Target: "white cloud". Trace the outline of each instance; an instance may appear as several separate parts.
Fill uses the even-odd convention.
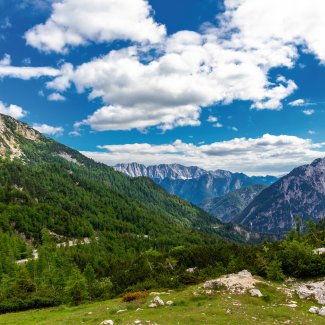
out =
[[[43,24],[38,25],[26,32],[25,37],[28,44],[43,51],[52,51],[64,53],[71,47],[87,44],[89,42],[95,42],[99,43],[117,40],[129,40],[137,42],[159,42],[165,35],[166,31],[164,26],[157,24],[151,16],[151,8],[147,0],[95,0],[91,1],[85,0],[63,0],[53,4],[53,9],[50,18]]]
[[[63,134],[64,130],[64,128],[62,127],[56,127],[45,124],[39,124],[35,123],[37,124],[33,124],[33,128],[35,129],[41,133],[49,135],[57,136],[61,136]]]
[[[220,128],[224,127],[223,126],[222,124],[218,122],[218,123],[213,124],[213,127]]]
[[[22,67],[7,65],[0,65],[0,78],[8,77],[13,78],[17,78],[25,80],[28,80],[34,78],[39,78],[44,76],[49,77],[55,77],[59,75],[60,71],[56,69],[49,67]]]
[[[302,111],[305,115],[309,116],[314,114],[315,112],[315,110],[313,109],[307,109]]]
[[[229,103],[236,99],[253,101],[255,109],[281,109],[281,100],[293,92],[296,87],[293,81],[288,81],[272,86],[267,79],[266,70],[262,67],[264,58],[261,62],[254,54],[225,48],[217,42],[210,40],[211,34],[202,35],[193,32],[183,31],[170,37],[164,47],[162,55],[145,64],[141,58],[143,54],[140,49],[133,47],[117,51],[112,51],[107,55],[83,64],[49,83],[48,87],[63,91],[61,80],[65,80],[65,86],[69,87],[69,79],[75,84],[79,92],[91,89],[89,99],[101,97],[107,105],[82,122],[88,124],[95,130],[99,130],[98,125],[102,125],[100,130],[127,130],[131,128],[142,129],[148,127],[157,126],[164,130],[179,126],[198,125],[201,108],[218,103]]]
[[[295,107],[298,107],[306,105],[306,104],[305,100],[301,99],[297,99],[297,100],[290,102],[288,105]]]
[[[89,42],[108,42],[114,39],[126,39],[135,42],[149,41],[153,44],[134,44],[99,57],[74,68],[71,64],[64,64],[58,77],[47,83],[47,87],[62,92],[74,84],[80,93],[85,91],[90,92],[89,99],[99,98],[103,100],[103,106],[82,121],[76,123],[77,128],[83,125],[88,125],[96,131],[137,129],[143,131],[147,128],[154,127],[166,130],[181,126],[200,126],[200,114],[202,108],[217,104],[228,104],[235,100],[250,101],[252,109],[262,110],[267,109],[280,110],[283,106],[283,101],[297,89],[295,82],[281,75],[272,78],[271,70],[280,67],[293,68],[297,62],[299,55],[298,49],[312,53],[325,65],[325,44],[322,37],[322,32],[325,28],[325,21],[323,15],[325,4],[324,0],[225,0],[225,12],[218,16],[218,25],[205,24],[199,33],[188,31],[181,31],[167,37],[164,26],[156,24],[151,16],[149,3],[144,0],[63,0],[54,4],[51,16],[45,23],[34,27],[26,33],[28,43],[42,50],[64,52],[71,46],[85,44]],[[294,105],[302,105],[302,99],[290,103]]]
[[[3,58],[0,61],[0,66],[9,66],[11,63],[11,56],[8,54],[4,54]]]
[[[51,94],[46,98],[50,101],[64,101],[67,99],[59,93],[53,93]]]
[[[123,162],[136,162],[145,164],[178,163],[189,166],[194,165],[210,170],[221,169],[244,172],[248,174],[264,175],[268,174],[281,175],[288,172],[295,167],[309,162],[325,155],[324,147],[325,143],[314,143],[310,140],[292,136],[283,135],[277,136],[266,134],[259,138],[236,138],[232,140],[197,146],[191,143],[185,143],[178,139],[174,143],[168,144],[156,145],[145,143],[138,144],[112,145],[99,146],[100,149],[106,150],[106,152],[82,152],[86,155],[98,161],[111,165]],[[241,159],[237,159],[240,155]]]
[[[207,122],[213,123],[218,121],[218,118],[214,116],[212,116],[210,115],[207,120]]]
[[[12,104],[8,106],[6,105],[1,101],[0,102],[0,113],[11,116],[12,117],[16,119],[20,119],[24,117],[29,113],[22,108],[22,107],[15,105]]]
[[[313,130],[308,130],[308,134],[313,135],[317,133]]]
[[[238,131],[239,131],[237,127],[231,127],[232,130],[237,132]]]

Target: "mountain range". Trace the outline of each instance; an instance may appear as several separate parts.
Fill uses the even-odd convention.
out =
[[[161,186],[168,192],[183,198],[197,205],[201,205],[205,200],[221,196],[241,188],[257,184],[270,185],[278,179],[272,176],[248,176],[242,173],[234,173],[224,170],[208,171],[195,166],[189,167],[177,164],[165,164],[149,166],[147,167],[141,164],[134,163],[128,164],[119,164],[113,167],[116,170],[122,172],[132,177],[138,177],[143,176],[148,177]]]

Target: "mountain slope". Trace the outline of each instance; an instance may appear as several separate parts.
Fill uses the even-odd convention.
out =
[[[201,208],[203,209],[220,220],[224,222],[232,222],[234,218],[238,216],[257,195],[268,186],[256,184],[248,187],[244,187],[238,190],[229,193],[223,196],[214,198],[206,200],[201,204]]]
[[[146,176],[151,178],[158,184],[162,186],[167,192],[181,197],[199,206],[205,200],[224,195],[232,191],[245,187],[258,184],[270,185],[278,179],[272,176],[260,177],[255,176],[251,177],[241,173],[232,173],[228,171],[221,170],[211,171],[207,171],[197,167],[188,167],[176,164],[168,165],[145,166],[137,163],[130,164],[118,164],[114,168],[132,177]]]
[[[45,137],[27,125],[0,114],[0,144],[2,160],[0,160],[0,213],[2,220],[2,230],[7,231],[17,231],[36,241],[40,240],[41,229],[45,227],[61,235],[79,238],[95,235],[99,232],[117,233],[121,236],[128,234],[132,236],[150,236],[162,245],[175,245],[204,239],[194,230],[240,240],[240,236],[235,229],[225,228],[214,218],[202,210],[175,196],[170,195],[148,178],[131,178],[103,164],[97,163],[76,151]]]
[[[273,233],[284,233],[290,230],[295,224],[295,217],[298,216],[304,221],[312,219],[317,221],[325,217],[325,159],[318,159],[308,165],[300,166],[260,193],[247,207],[235,221],[250,227],[252,230],[257,231]]]

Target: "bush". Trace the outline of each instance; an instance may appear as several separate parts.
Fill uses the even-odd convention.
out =
[[[144,292],[146,291],[142,292],[132,292],[126,293],[123,297],[123,302],[130,302],[132,301],[146,298],[148,296],[148,292]]]

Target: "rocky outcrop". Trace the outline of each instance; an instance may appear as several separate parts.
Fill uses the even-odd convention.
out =
[[[325,216],[325,158],[316,160],[309,165],[305,165],[297,168],[260,193],[245,209],[235,221],[237,223],[248,226],[253,231],[268,233],[285,233],[295,226],[295,219],[298,215],[303,221],[313,220],[317,222]]]
[[[263,282],[255,278],[254,278],[250,272],[246,270],[244,270],[236,274],[229,274],[214,280],[206,281],[203,286],[204,289],[220,289],[224,288],[231,293],[242,294],[250,290],[255,289],[255,284]],[[253,294],[257,293],[262,295],[260,291],[256,290]]]
[[[313,282],[309,282],[297,285],[295,289],[300,299],[314,299],[320,304],[325,305],[325,280],[323,281]]]

